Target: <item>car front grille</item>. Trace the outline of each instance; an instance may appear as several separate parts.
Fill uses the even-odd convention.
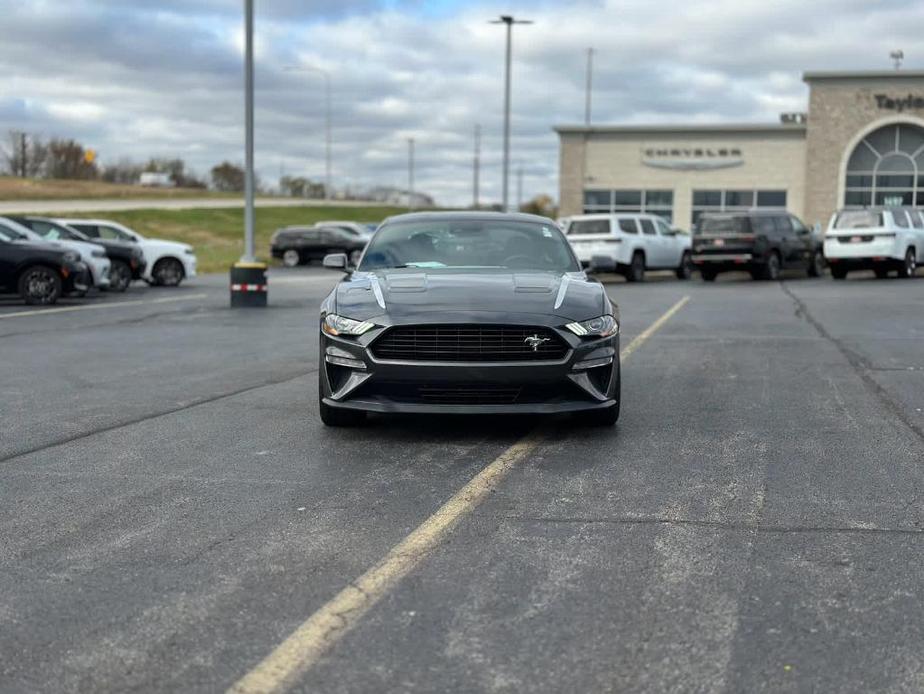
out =
[[[382,360],[464,362],[498,362],[560,360],[567,354],[568,346],[553,330],[543,327],[482,325],[420,325],[395,327],[388,330],[374,342],[371,348],[374,357]]]
[[[587,394],[570,382],[524,383],[480,382],[419,382],[379,381],[374,379],[359,387],[349,398],[353,399],[412,404],[457,405],[509,405],[560,402],[570,400],[588,400]]]

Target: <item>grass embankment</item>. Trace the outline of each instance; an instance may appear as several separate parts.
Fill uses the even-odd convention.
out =
[[[0,200],[47,200],[70,199],[108,199],[119,198],[128,199],[151,198],[228,197],[233,195],[240,197],[239,193],[232,194],[193,188],[160,188],[108,183],[102,181],[22,178],[7,176],[0,176]]]
[[[109,219],[120,222],[146,236],[189,243],[195,247],[200,272],[225,272],[243,253],[244,210],[239,208],[230,209],[142,210],[103,212],[86,212],[56,215],[63,216]],[[261,207],[256,209],[255,247],[257,256],[264,260],[270,260],[269,243],[271,234],[280,227],[291,225],[309,225],[321,220],[346,220],[364,222],[378,222],[390,215],[406,212],[404,208],[382,207],[326,207]]]

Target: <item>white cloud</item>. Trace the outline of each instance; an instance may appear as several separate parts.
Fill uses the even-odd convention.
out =
[[[682,4],[614,0],[606,2],[520,2],[503,9],[530,17],[535,24],[514,29],[513,163],[525,167],[525,195],[557,191],[557,139],[550,127],[557,123],[582,121],[585,48],[595,47],[594,122],[774,121],[779,111],[805,109],[804,69],[859,69],[888,67],[888,50],[905,46],[911,68],[924,13],[922,2],[846,0],[797,1],[715,0]],[[484,197],[499,197],[504,28],[487,23],[501,8],[448,1],[435,5],[407,0],[341,2],[269,0],[257,4],[257,162],[264,179],[276,178],[281,168],[322,178],[324,167],[324,88],[319,75],[283,72],[287,64],[313,65],[329,71],[332,80],[335,180],[361,184],[400,183],[406,180],[406,137],[417,140],[417,188],[433,192],[443,204],[466,204],[471,198],[472,129],[476,122],[483,125]],[[18,0],[0,0],[5,32],[0,48],[0,130],[13,127],[84,140],[99,150],[104,161],[122,157],[183,156],[202,173],[224,158],[240,162],[243,113],[240,3],[236,0],[111,0],[23,3]]]

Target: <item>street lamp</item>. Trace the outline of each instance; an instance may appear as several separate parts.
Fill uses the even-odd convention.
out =
[[[325,199],[330,199],[331,195],[332,177],[332,170],[331,149],[332,145],[331,120],[331,89],[330,72],[317,67],[300,65],[296,66],[287,66],[282,69],[286,72],[311,72],[323,75],[325,82],[326,108],[325,123],[326,138],[325,147]]]
[[[508,211],[509,193],[509,157],[511,81],[512,25],[517,24],[533,24],[531,20],[518,20],[508,15],[503,15],[497,20],[492,20],[490,24],[506,24],[506,49],[505,82],[504,119],[503,146],[502,200],[503,211]]]
[[[411,212],[414,208],[414,151],[415,141],[413,137],[407,138],[408,146],[408,207]]]

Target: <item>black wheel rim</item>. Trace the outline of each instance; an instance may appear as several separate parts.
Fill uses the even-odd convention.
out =
[[[768,262],[768,271],[770,278],[774,280],[778,278],[779,272],[779,265],[776,256],[772,256]]]
[[[163,261],[158,267],[157,279],[161,283],[169,286],[177,284],[180,280],[182,276],[182,272],[177,261]]]
[[[50,271],[46,270],[33,270],[26,276],[25,285],[28,296],[33,299],[44,302],[52,298],[55,293],[55,283],[54,278]]]
[[[120,263],[113,268],[111,275],[111,282],[115,289],[122,289],[128,286],[130,279],[130,272],[126,266]]]

